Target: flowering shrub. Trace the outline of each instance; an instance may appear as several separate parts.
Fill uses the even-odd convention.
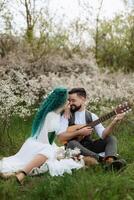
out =
[[[60,86],[64,86],[68,88],[77,87],[83,87],[86,89],[88,96],[88,100],[87,104],[92,103],[93,107],[98,109],[98,102],[100,103],[101,100],[105,101],[115,101],[123,99],[126,100],[133,99],[134,89],[134,73],[128,74],[124,74],[121,72],[111,74],[107,71],[102,73],[98,68],[94,60],[92,55],[88,55],[84,57],[81,57],[75,54],[70,59],[66,59],[62,56],[58,55],[51,55],[37,62],[30,63],[24,56],[18,58],[13,53],[12,56],[7,58],[5,63],[0,62],[0,113],[2,118],[7,120],[11,116],[16,114],[22,117],[30,116],[34,110],[35,106],[38,107],[38,103],[42,100],[43,96],[45,95],[55,87]],[[105,104],[104,107],[105,110]]]
[[[108,100],[112,101],[121,100],[134,100],[134,74],[129,74],[125,75],[122,73],[110,74],[107,72],[101,73],[98,69],[93,72],[89,74],[84,73],[78,74],[70,74],[59,76],[59,73],[55,74],[56,73],[48,73],[48,75],[42,74],[44,75],[38,75],[37,78],[33,77],[29,78],[25,72],[20,71],[10,70],[10,72],[5,79],[0,81],[0,111],[1,117],[6,118],[4,117],[10,116],[14,114],[18,114],[19,116],[24,117],[30,115],[33,110],[31,108],[36,104],[41,101],[42,97],[43,96],[55,87],[60,86],[64,86],[68,88],[77,87],[83,87],[86,89],[88,96],[88,102],[100,102],[101,99],[108,101]]]

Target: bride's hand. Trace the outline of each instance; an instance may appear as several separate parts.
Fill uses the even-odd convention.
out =
[[[68,119],[71,117],[70,106],[69,101],[68,101],[65,106],[64,111],[64,117]]]

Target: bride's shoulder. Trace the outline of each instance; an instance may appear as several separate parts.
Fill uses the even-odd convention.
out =
[[[50,128],[51,130],[54,129],[54,130],[58,128],[56,127],[60,128],[58,127],[60,123],[60,114],[58,114],[54,112],[49,112],[46,117],[45,122],[45,123],[49,130]]]
[[[52,111],[48,113],[46,117],[47,119],[51,120],[57,118],[61,117],[60,116],[60,114],[58,114],[53,111]]]

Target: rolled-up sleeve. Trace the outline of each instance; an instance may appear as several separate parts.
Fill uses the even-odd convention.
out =
[[[101,123],[97,125],[94,127],[94,128],[99,137],[102,138],[102,134],[105,129],[104,127]],[[98,116],[93,113],[91,113],[92,115],[92,120],[94,121],[98,119]]]

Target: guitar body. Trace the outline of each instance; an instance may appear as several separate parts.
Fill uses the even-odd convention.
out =
[[[85,124],[81,125],[73,125],[68,127],[67,130],[69,132],[73,132],[78,130],[86,126]],[[73,139],[76,139],[74,140],[80,141],[86,136],[79,136]]]
[[[84,126],[86,126],[84,124],[82,125],[74,125],[70,126],[67,128],[67,132],[71,132],[76,131],[80,129]]]

